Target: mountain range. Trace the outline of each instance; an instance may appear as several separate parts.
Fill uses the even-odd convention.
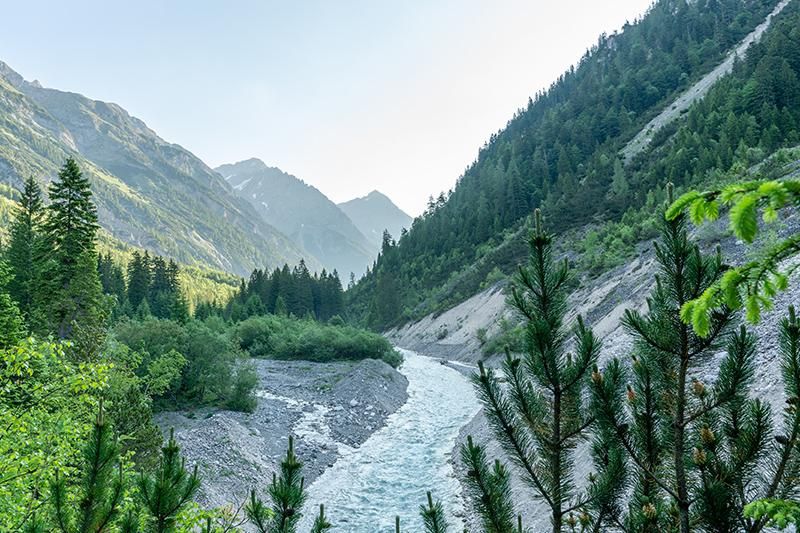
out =
[[[37,82],[30,82],[0,60],[0,183],[11,187],[2,193],[9,197],[29,174],[37,178],[45,189],[67,157],[74,157],[92,182],[101,224],[114,239],[181,261],[245,275],[254,269],[304,261],[314,270],[338,268],[342,273],[363,273],[378,250],[333,203],[315,189],[265,164],[256,165],[270,177],[276,188],[258,192],[258,201],[234,187],[242,182],[230,183],[184,147],[168,142],[117,104],[93,100],[79,94],[43,87]],[[294,210],[285,203],[295,192],[307,205],[315,208]],[[245,162],[242,173],[255,164]],[[274,206],[266,211],[263,204]]]
[[[328,269],[337,270],[341,277],[353,273],[358,276],[364,273],[379,251],[383,228],[399,232],[400,227],[409,227],[410,217],[398,208],[385,196],[377,192],[338,206],[317,189],[294,176],[274,167],[268,166],[256,158],[232,164],[223,165],[215,169],[233,188],[238,194],[258,211],[264,220],[292,239],[294,243],[314,256]]]
[[[403,229],[409,229],[412,221],[411,217],[401,210],[387,196],[375,190],[366,195],[337,205],[344,212],[368,240],[380,249],[384,230],[388,231],[390,235],[396,239],[400,238]]]

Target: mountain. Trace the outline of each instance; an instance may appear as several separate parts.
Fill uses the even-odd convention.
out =
[[[223,165],[215,169],[240,196],[251,204],[264,220],[286,234],[299,246],[318,259],[323,266],[330,270],[336,269],[343,279],[352,272],[361,275],[377,254],[377,249],[359,230],[343,211],[316,188],[277,168],[268,166],[258,159],[250,159],[233,164]]]
[[[365,236],[376,246],[376,253],[380,248],[384,229],[388,231],[394,238],[399,239],[402,229],[411,227],[412,218],[395,205],[388,197],[378,191],[372,191],[366,196],[338,204],[339,208],[345,213],[361,232]]]
[[[44,88],[37,82],[30,82],[0,61],[0,182],[18,188],[24,176],[33,175],[44,185],[52,179],[67,157],[74,157],[91,180],[102,226],[120,240],[190,264],[203,264],[244,275],[254,268],[296,262],[304,255],[297,246],[258,216],[253,207],[240,199],[230,185],[188,150],[163,140],[142,121],[130,115],[119,105],[89,99],[79,94]]]
[[[397,244],[381,254],[374,269],[349,293],[351,310],[374,327],[382,328],[452,307],[512,270],[525,256],[524,236],[534,208],[542,209],[548,229],[561,234],[577,261],[592,254],[601,269],[632,252],[635,243],[652,235],[655,213],[666,198],[665,187],[670,181],[680,190],[699,186],[759,163],[776,150],[800,143],[800,3],[786,0],[658,0],[641,19],[610,35],[602,35],[591,49],[546,90],[535,95],[509,121],[504,129],[492,135],[450,193],[440,195]]]

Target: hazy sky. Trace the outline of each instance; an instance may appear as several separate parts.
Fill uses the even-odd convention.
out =
[[[609,33],[643,14],[652,0],[434,0],[308,1],[224,0],[48,1],[29,0],[4,3],[0,58],[28,79],[122,105],[167,140],[183,145],[212,166],[257,157],[307,181],[338,202],[379,189],[414,216],[422,211],[429,195],[451,188],[482,145],[535,92],[547,86],[605,32]]]

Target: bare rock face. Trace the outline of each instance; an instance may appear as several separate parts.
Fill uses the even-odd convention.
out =
[[[405,403],[407,382],[404,376],[382,361],[368,359],[357,362],[316,363],[311,362],[254,360],[259,377],[258,404],[253,414],[225,411],[168,412],[159,414],[156,421],[165,432],[172,428],[189,465],[197,464],[203,479],[199,502],[208,507],[239,505],[253,488],[262,493],[286,452],[289,434],[295,436],[295,451],[304,464],[304,476],[308,485],[336,460],[341,450],[358,446],[385,423],[386,417]]]

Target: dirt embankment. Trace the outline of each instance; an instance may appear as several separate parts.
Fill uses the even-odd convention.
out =
[[[304,474],[308,485],[338,458],[341,450],[359,445],[384,424],[387,417],[406,402],[408,382],[404,376],[385,363],[377,360],[325,363],[254,360],[259,379],[257,409],[251,414],[226,411],[167,412],[159,414],[155,420],[164,431],[175,428],[175,434],[189,465],[197,464],[204,481],[197,501],[206,506],[239,505],[253,487],[262,494],[285,454],[289,435],[294,435],[296,452],[304,464]]]

